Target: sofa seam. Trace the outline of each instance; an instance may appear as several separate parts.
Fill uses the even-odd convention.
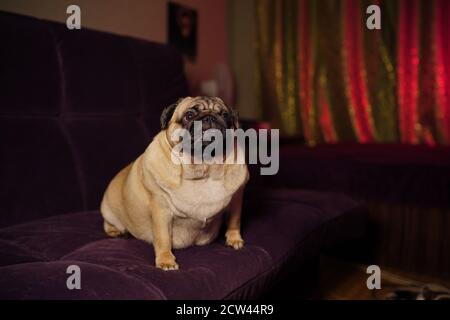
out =
[[[53,260],[51,260],[46,256],[38,252],[37,256],[35,251],[34,253],[29,247],[28,247],[10,240],[11,239],[0,238],[3,241],[14,246],[18,247],[26,253],[27,253],[32,257],[34,257],[42,259],[42,261],[33,261],[36,262],[50,262]],[[1,267],[3,267],[13,265],[19,265],[25,263],[34,263],[32,262],[21,262],[17,263],[13,263],[6,265],[4,265],[0,266]]]
[[[126,46],[132,61],[136,77],[136,82],[138,87],[139,99],[139,104],[138,111],[136,115],[138,118],[138,122],[143,132],[147,139],[151,139],[150,133],[145,123],[144,117],[145,113],[145,105],[144,92],[143,88],[142,79],[138,65],[135,50],[134,52],[134,47],[131,46],[131,42],[127,40]]]
[[[72,138],[67,127],[67,124],[65,120],[65,115],[67,111],[67,102],[66,79],[63,73],[63,66],[64,64],[61,50],[61,46],[62,40],[57,42],[56,36],[53,29],[49,26],[48,28],[53,40],[54,47],[55,47],[58,65],[58,72],[60,80],[60,112],[57,117],[61,131],[68,145],[72,157],[74,169],[77,177],[79,189],[81,194],[81,206],[83,210],[87,210],[88,206],[87,188],[84,181],[85,181],[83,172],[81,169],[82,163],[76,152]]]

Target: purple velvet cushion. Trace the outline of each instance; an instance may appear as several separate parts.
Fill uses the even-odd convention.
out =
[[[92,242],[105,238],[101,217],[99,211],[90,211],[77,213],[60,215],[0,229],[0,241],[2,241],[0,248],[0,265],[6,265],[30,261],[51,261],[59,259],[68,253]]]
[[[255,202],[258,206],[258,199],[270,199],[274,201],[303,204],[315,209],[315,214],[319,215],[320,219],[327,222],[325,226],[326,230],[322,243],[323,248],[333,247],[335,244],[360,237],[366,232],[367,211],[364,203],[360,201],[356,201],[344,194],[327,192],[317,192],[308,190],[304,190],[283,188],[266,188],[261,190],[249,188],[248,193],[258,195]]]
[[[0,298],[7,299],[118,299],[159,299],[163,298],[158,289],[151,285],[143,282],[136,278],[130,277],[123,273],[102,265],[98,265],[77,261],[63,260],[65,261],[41,262],[21,264],[4,267],[0,269],[5,275],[0,276],[0,282],[2,286],[0,290]],[[68,265],[76,265],[80,267],[82,281],[80,290],[69,290],[66,286],[66,282],[68,275],[66,272]]]
[[[45,22],[33,19],[21,19],[19,24],[16,15],[0,13],[0,38],[2,42],[0,48],[0,114],[29,115],[55,115],[59,113],[59,107],[61,86],[57,53],[52,34]]]
[[[137,67],[130,52],[127,41],[118,41],[116,36],[108,34],[99,34],[98,32],[84,29],[75,33],[67,28],[58,37],[60,54],[64,59],[63,63],[66,91],[66,113],[71,114],[94,114],[101,115],[138,113],[140,107],[139,102],[139,91],[137,75]]]
[[[223,235],[211,245],[174,251],[182,270],[174,272],[164,272],[154,267],[154,255],[152,246],[135,239],[110,239],[103,233],[101,215],[96,211],[64,215],[6,228],[0,230],[0,255],[4,266],[0,268],[0,288],[8,288],[0,291],[0,298],[134,298],[157,299],[210,299],[233,298],[257,298],[273,284],[278,281],[287,265],[294,269],[300,267],[290,262],[293,257],[311,258],[318,255],[326,235],[326,227],[338,217],[359,208],[358,204],[340,195],[327,194],[323,195],[301,191],[275,192],[271,194],[259,193],[256,197],[248,194],[244,208],[243,234],[246,244],[242,250],[236,251],[225,246]],[[65,284],[67,265],[78,264],[82,270],[82,291],[67,290]],[[331,211],[331,203],[337,203]]]
[[[77,175],[76,166],[70,145],[65,137],[65,130],[56,119],[44,117],[29,118],[25,117],[4,117],[0,115],[0,227],[57,214],[82,210],[82,200],[81,185]]]
[[[83,172],[81,183],[86,191],[87,205],[87,209],[99,209],[103,194],[112,178],[122,169],[136,159],[140,154],[144,152],[151,140],[147,137],[144,125],[136,117],[128,116],[122,116],[120,117],[74,118],[70,118],[66,120],[67,129],[75,150],[77,150],[77,163],[81,172]]]

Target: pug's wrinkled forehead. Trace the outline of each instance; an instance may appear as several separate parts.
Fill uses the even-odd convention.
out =
[[[208,112],[215,113],[219,113],[224,110],[226,110],[231,113],[234,114],[233,110],[226,106],[222,99],[215,97],[197,96],[199,97],[189,97],[183,98],[179,100],[174,104],[166,108],[163,112],[161,119],[161,125],[162,129],[167,129],[170,123],[180,121],[188,110],[193,109],[200,113],[204,113]]]
[[[220,98],[216,97],[207,97],[201,96],[199,97],[195,97],[193,98],[189,97],[184,99],[179,103],[174,115],[174,119],[180,120],[183,116],[186,111],[190,109],[193,109],[201,113],[210,111],[211,112],[220,112],[223,110],[228,110],[228,108]]]

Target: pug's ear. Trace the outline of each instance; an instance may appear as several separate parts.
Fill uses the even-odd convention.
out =
[[[172,118],[174,112],[178,105],[183,99],[184,98],[181,98],[175,103],[165,108],[162,113],[160,118],[161,128],[163,130],[167,129],[168,126],[171,118]]]

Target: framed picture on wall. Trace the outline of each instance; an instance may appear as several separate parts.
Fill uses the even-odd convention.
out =
[[[168,40],[169,44],[177,49],[187,58],[192,61],[195,61],[197,53],[197,28],[198,18],[197,11],[191,8],[175,3],[169,2],[168,5]]]

